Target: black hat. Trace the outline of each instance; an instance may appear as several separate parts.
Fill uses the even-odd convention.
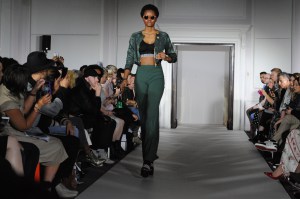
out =
[[[100,75],[96,72],[94,67],[89,66],[85,68],[83,76],[86,77],[90,76],[97,77]]]
[[[53,60],[49,59],[47,59],[46,55],[44,52],[36,51],[35,52],[31,52],[27,57],[27,62],[23,65],[28,68],[32,74],[35,73],[45,70],[49,69],[50,67],[55,65],[55,63]]]

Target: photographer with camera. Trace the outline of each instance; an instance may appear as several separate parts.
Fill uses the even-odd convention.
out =
[[[25,66],[31,71],[31,75],[29,79],[29,84],[28,89],[32,88],[27,99],[33,101],[46,98],[50,101],[44,106],[39,108],[39,117],[35,121],[32,130],[37,129],[44,133],[49,133],[48,127],[56,123],[66,126],[66,134],[71,136],[56,136],[62,143],[67,156],[60,166],[52,183],[59,196],[64,197],[74,197],[79,193],[75,190],[70,190],[73,188],[70,185],[71,178],[70,178],[79,148],[79,139],[73,136],[74,132],[74,127],[71,121],[67,117],[57,121],[53,120],[63,108],[64,96],[58,97],[54,94],[58,91],[62,75],[66,74],[67,69],[63,69],[62,66],[56,67],[57,63],[47,58],[45,53],[36,51],[29,54]],[[50,140],[55,138],[53,136],[49,136]]]
[[[35,126],[36,119],[40,117],[39,111],[43,106],[51,101],[51,97],[47,95],[37,101],[30,99],[31,105],[27,99],[24,100],[24,95],[26,95],[26,88],[30,74],[25,66],[14,65],[7,68],[4,74],[3,83],[0,87],[0,111],[5,113],[6,116],[10,117],[10,121],[8,125],[5,126],[4,132],[9,135],[15,135],[18,140],[31,143],[37,146],[40,152],[39,160],[41,165],[45,166],[44,178],[43,178],[42,182],[48,190],[51,186],[51,184],[59,167],[60,163],[64,161],[68,157],[62,144],[58,139],[51,137],[47,143],[43,140],[34,138],[26,135],[26,132]],[[36,95],[35,91],[38,90],[36,86],[34,86],[30,93],[32,97]],[[43,71],[47,66],[46,62],[45,65],[39,65]]]

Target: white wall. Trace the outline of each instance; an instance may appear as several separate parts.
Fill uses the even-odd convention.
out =
[[[52,57],[55,51],[65,58],[65,65],[73,69],[78,68],[84,64],[94,64],[100,61],[105,65],[110,64],[116,64],[117,34],[117,0],[112,0],[108,1],[102,0],[72,0],[71,4],[69,0],[55,0],[51,1],[43,0],[1,0],[0,3],[1,24],[0,29],[0,51],[1,55],[15,58],[21,63],[26,62],[26,58],[29,53],[33,51],[40,50],[40,35],[51,35],[51,49],[48,53],[48,58]]]
[[[52,57],[54,52],[57,52],[65,58],[65,65],[70,68],[78,68],[82,65],[87,64],[94,64],[100,61],[102,46],[100,41],[102,36],[101,28],[102,14],[101,16],[102,6],[102,1],[96,0],[85,0],[84,3],[80,0],[72,0],[72,4],[67,0],[56,1],[40,0],[32,0],[31,13],[31,51],[39,50],[39,46],[40,42],[39,39],[42,34],[51,35],[51,49],[48,54],[48,57]]]
[[[259,73],[262,71],[270,72],[271,69],[275,67],[281,68],[284,72],[291,72],[291,48],[292,12],[291,13],[292,5],[292,0],[266,0],[262,1],[258,0],[254,0],[254,22],[253,20],[254,29],[254,87],[257,88],[261,87],[261,84],[259,80]]]
[[[22,63],[26,58],[30,48],[30,9],[31,5],[29,0],[0,0],[0,20],[1,18],[0,25],[0,55],[3,56],[12,57],[16,59]]]

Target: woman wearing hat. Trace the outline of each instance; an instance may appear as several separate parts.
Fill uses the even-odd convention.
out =
[[[39,110],[43,106],[51,101],[51,97],[47,95],[42,98],[34,104],[33,103],[29,104],[30,103],[24,101],[24,96],[26,92],[26,87],[28,80],[29,73],[27,69],[20,65],[14,65],[7,68],[4,74],[3,83],[0,87],[0,111],[10,118],[10,122],[5,128],[3,133],[9,135],[13,135],[20,141],[32,143],[38,147],[40,151],[40,155],[39,160],[41,164],[45,166],[45,172],[43,181],[50,187],[50,184],[54,178],[59,166],[68,156],[61,142],[57,138],[51,137],[48,142],[28,136],[24,133],[28,130],[33,126],[36,118],[40,116]],[[30,106],[26,112],[27,112],[27,118],[24,117],[25,109],[25,105]],[[32,107],[34,107],[32,111],[28,111]],[[30,94],[35,95],[35,92]]]
[[[157,153],[159,138],[159,106],[164,88],[164,77],[161,65],[162,60],[171,63],[177,62],[177,56],[173,48],[168,34],[162,31],[155,29],[155,24],[159,16],[159,12],[156,6],[148,4],[141,9],[140,15],[145,27],[144,29],[132,34],[129,43],[125,68],[124,79],[123,83],[127,85],[127,78],[134,64],[138,65],[135,82],[135,86],[136,96],[141,118],[142,141],[143,157],[143,165],[141,169],[141,175],[144,177],[148,177],[149,175],[153,175],[153,161],[158,158]]]

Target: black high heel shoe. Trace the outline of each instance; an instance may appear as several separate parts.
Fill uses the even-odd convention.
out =
[[[150,175],[152,176],[154,173],[154,169],[153,164],[146,164],[144,163],[141,169],[141,176],[145,178],[149,176]]]

